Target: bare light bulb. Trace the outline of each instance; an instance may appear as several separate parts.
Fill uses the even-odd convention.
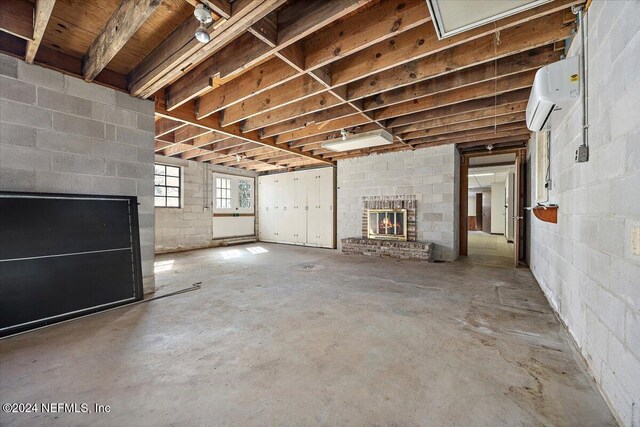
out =
[[[208,43],[210,40],[210,36],[207,31],[203,23],[198,28],[195,33],[195,36],[198,41],[202,43]]]

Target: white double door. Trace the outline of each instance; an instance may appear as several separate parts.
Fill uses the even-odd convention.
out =
[[[319,169],[264,176],[259,178],[259,198],[260,202],[259,235],[261,240],[275,242],[332,248],[334,244],[333,231],[333,206],[334,184],[332,168]]]

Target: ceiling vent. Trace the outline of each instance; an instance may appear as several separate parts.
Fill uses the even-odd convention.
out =
[[[551,0],[477,0],[470,2],[467,0],[426,0],[439,39],[443,39],[495,21],[550,2]]]
[[[330,150],[340,152],[393,144],[393,135],[387,131],[383,130],[375,130],[377,131],[366,132],[358,134],[351,134],[343,133],[342,138],[330,140],[322,144],[323,147]]]

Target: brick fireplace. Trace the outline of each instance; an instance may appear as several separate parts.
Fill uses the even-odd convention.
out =
[[[342,252],[346,254],[360,254],[364,255],[430,261],[433,247],[433,243],[416,242],[416,221],[417,201],[415,195],[396,195],[392,196],[364,196],[362,202],[362,236],[342,239]]]

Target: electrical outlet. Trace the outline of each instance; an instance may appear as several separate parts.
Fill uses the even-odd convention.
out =
[[[632,226],[631,229],[632,236],[631,237],[631,249],[632,255],[639,256],[640,256],[640,226]]]
[[[582,145],[580,145],[576,151],[575,156],[575,162],[579,163],[586,162],[588,161],[589,153],[588,146]]]

